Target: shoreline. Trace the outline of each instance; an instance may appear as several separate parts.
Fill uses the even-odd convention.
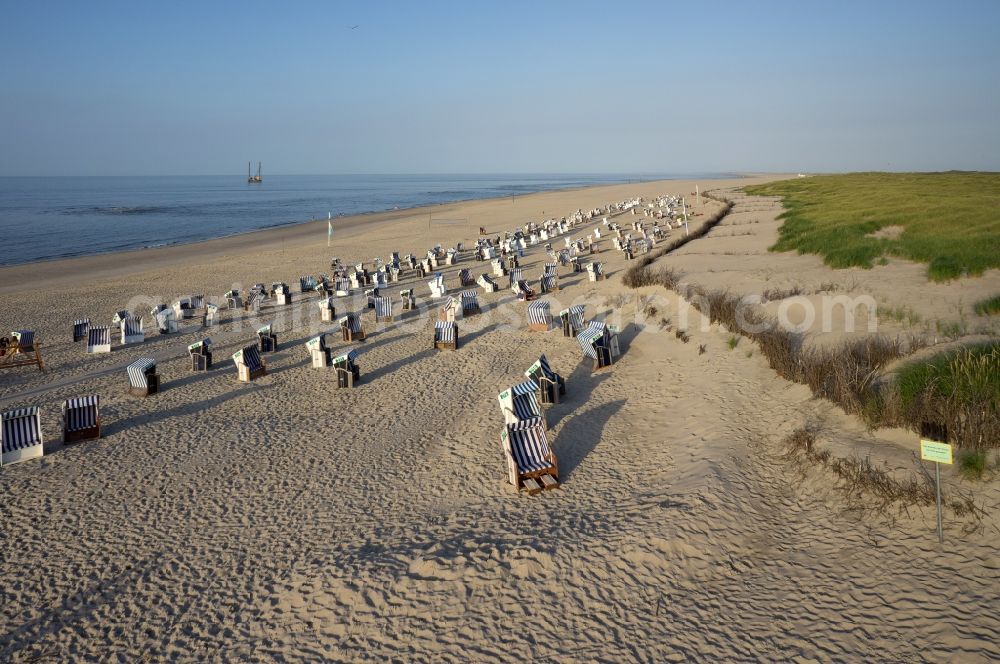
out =
[[[70,257],[48,259],[0,267],[0,293],[14,292],[23,288],[47,286],[73,279],[94,279],[119,276],[161,267],[174,266],[179,262],[192,259],[204,260],[252,251],[261,251],[316,239],[327,232],[325,227],[317,230],[310,225],[321,225],[325,218],[284,224],[202,240],[145,248],[114,251]],[[369,228],[438,212],[514,199],[520,202],[533,202],[542,197],[627,188],[666,187],[706,181],[724,187],[759,179],[774,180],[792,176],[788,174],[744,175],[738,177],[713,179],[705,178],[650,180],[639,183],[620,183],[548,190],[517,195],[469,199],[394,210],[377,211],[334,217],[334,241],[345,234],[349,237],[361,227]],[[565,215],[567,210],[559,210],[555,216]],[[616,195],[609,192],[611,200]]]

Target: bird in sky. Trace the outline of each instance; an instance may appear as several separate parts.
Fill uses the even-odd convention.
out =
[[[360,26],[358,25],[354,25],[350,27],[350,30],[354,30],[358,28]]]

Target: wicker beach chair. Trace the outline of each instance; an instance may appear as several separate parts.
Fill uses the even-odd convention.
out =
[[[588,326],[577,334],[577,340],[585,355],[593,360],[593,369],[595,370],[607,367],[612,365],[615,357],[619,355],[617,333],[603,323],[596,321],[591,321]]]
[[[431,292],[431,297],[439,298],[444,297],[447,293],[447,289],[445,285],[443,275],[438,273],[427,283]]]
[[[325,334],[321,334],[306,341],[306,346],[310,354],[311,360],[311,364],[313,368],[326,368],[332,366],[332,350],[326,346]]]
[[[219,316],[219,308],[216,304],[207,303],[205,306],[205,311],[203,321],[203,326],[210,327],[215,325]]]
[[[497,258],[492,259],[493,276],[500,277],[507,276],[508,271],[502,258],[497,257]]]
[[[445,321],[435,321],[434,333],[433,348],[438,349],[444,349],[457,350],[458,346],[458,330],[457,323]]]
[[[157,328],[160,334],[169,334],[177,332],[179,328],[177,321],[176,309],[169,308],[165,305],[161,304],[151,310],[151,314],[156,322]]]
[[[604,280],[606,276],[603,268],[603,264],[595,261],[588,264],[587,267],[588,276],[590,281],[595,282],[599,280]]]
[[[344,342],[364,341],[366,337],[365,330],[361,320],[361,316],[355,313],[348,313],[339,320],[342,332]]]
[[[277,334],[272,331],[272,323],[259,327],[257,331],[258,339],[258,346],[261,353],[272,353],[278,350]]]
[[[316,277],[309,275],[307,276],[302,276],[299,278],[300,286],[300,293],[303,294],[316,290],[317,282]]]
[[[266,362],[261,356],[256,345],[249,345],[233,354],[232,358],[238,370],[238,380],[242,382],[248,383],[255,379],[266,375]]]
[[[292,304],[292,295],[289,286],[283,282],[277,282],[272,284],[271,295],[276,300],[276,304],[282,306]]]
[[[462,317],[474,316],[482,312],[478,301],[478,297],[475,290],[467,290],[460,293],[461,309],[461,313]]]
[[[537,385],[540,402],[544,405],[559,404],[561,396],[566,395],[566,386],[564,378],[552,370],[544,354],[525,371],[525,376]]]
[[[228,309],[239,309],[243,307],[243,301],[239,289],[233,289],[226,292],[224,296],[226,300]]]
[[[251,289],[246,298],[243,304],[244,311],[248,312],[259,313],[262,300],[263,300],[264,292],[256,287]]]
[[[337,277],[335,280],[335,294],[339,297],[345,297],[351,295],[351,283],[349,279],[345,277]]]
[[[509,287],[514,287],[518,281],[524,280],[523,272],[523,268],[510,268],[508,275],[508,283]]]
[[[413,289],[400,290],[401,307],[403,311],[408,311],[412,310],[416,307],[415,298],[413,293]]]
[[[465,287],[475,285],[475,280],[470,270],[465,268],[459,271],[459,276],[460,286]]]
[[[40,419],[40,412],[38,407],[33,406],[9,411],[0,414],[0,466],[42,457],[44,452],[43,438]]]
[[[209,337],[188,346],[188,350],[192,363],[192,372],[210,371],[212,365],[212,354],[211,349],[212,341]]]
[[[391,298],[388,296],[378,296],[374,298],[375,322],[393,322],[393,315]]]
[[[45,371],[44,363],[40,351],[41,343],[36,339],[33,330],[15,330],[7,337],[0,338],[0,369],[5,369],[25,366],[36,365],[40,371]]]
[[[119,323],[121,332],[121,341],[122,345],[139,344],[144,342],[144,338],[143,321],[141,317],[137,318],[127,317]]]
[[[535,291],[528,286],[528,282],[524,280],[520,280],[511,286],[512,293],[516,296],[518,300],[527,302],[535,299]]]
[[[357,362],[358,353],[354,349],[347,353],[337,357],[332,361],[337,374],[337,382],[338,388],[353,388],[360,380],[360,368]]]
[[[528,328],[534,331],[547,332],[551,329],[552,321],[549,302],[545,301],[534,301],[529,303],[527,308]]]
[[[71,443],[93,439],[99,439],[101,435],[100,401],[99,394],[68,399],[62,404],[63,422],[63,443]]]
[[[519,491],[523,490],[530,494],[536,494],[543,490],[559,487],[558,463],[556,456],[549,446],[544,426],[540,418],[507,423],[500,438],[508,469],[508,480]]]
[[[336,317],[336,309],[334,299],[333,297],[323,297],[317,304],[321,313],[321,321],[326,322],[333,322]]]
[[[111,353],[111,328],[108,326],[93,326],[88,329],[87,353]]]
[[[439,308],[438,315],[438,321],[453,322],[460,318],[462,313],[460,301],[453,297],[449,297],[443,306]]]
[[[158,392],[160,388],[160,378],[156,372],[156,362],[154,358],[140,358],[135,361],[126,367],[129,383],[129,393],[136,396],[141,396],[145,397]]]
[[[537,399],[538,387],[536,383],[530,380],[515,385],[510,388],[499,393],[497,399],[504,418],[507,423],[527,420],[539,417],[547,430],[547,424]]]
[[[561,311],[560,316],[563,334],[564,337],[575,337],[580,331],[586,327],[584,316],[585,309],[584,305],[574,305]]]
[[[484,273],[480,275],[477,281],[478,285],[487,293],[493,293],[498,292],[499,288],[498,284],[487,274]]]
[[[191,295],[186,297],[178,299],[173,305],[173,309],[178,319],[189,319],[194,317],[200,310],[204,308],[204,295]]]
[[[86,339],[88,335],[88,330],[90,326],[90,318],[82,319],[74,321],[73,328],[73,343]]]

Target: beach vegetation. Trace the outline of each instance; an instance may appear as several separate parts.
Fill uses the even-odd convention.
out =
[[[799,178],[745,187],[744,191],[750,195],[781,196],[785,209],[778,242],[770,248],[774,251],[794,251],[821,255],[827,265],[836,268],[858,267],[870,268],[888,255],[927,264],[927,277],[934,281],[945,281],[966,276],[978,276],[988,269],[1000,267],[1000,223],[995,212],[1000,206],[1000,173],[968,172],[939,173],[857,173]],[[899,232],[879,232],[890,227],[903,230]]]
[[[978,301],[974,306],[974,310],[977,315],[986,316],[1000,314],[1000,293],[989,298]]]

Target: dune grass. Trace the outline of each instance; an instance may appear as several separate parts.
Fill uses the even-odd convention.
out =
[[[784,220],[778,241],[771,250],[821,254],[826,264],[836,268],[856,266],[870,268],[888,255],[928,264],[928,278],[937,281],[980,275],[987,269],[1000,267],[1000,217],[995,213],[1000,206],[1000,173],[948,172],[944,173],[858,173],[800,178],[746,187],[745,192],[752,195],[782,196],[786,211],[779,217]],[[904,228],[899,237],[874,237],[875,232],[890,225]]]
[[[975,314],[983,316],[994,315],[1000,313],[1000,294],[990,297],[975,303],[974,308]]]

